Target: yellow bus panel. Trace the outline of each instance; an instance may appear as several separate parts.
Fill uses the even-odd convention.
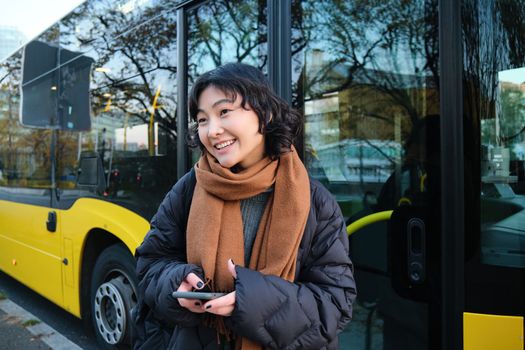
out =
[[[149,228],[149,223],[139,215],[117,204],[92,198],[79,198],[70,209],[64,210],[0,200],[0,269],[76,316],[80,318],[80,281],[83,252],[87,236],[92,230],[97,229],[105,231],[124,243],[133,255],[136,248],[142,241]],[[49,232],[46,227],[47,216],[50,211],[55,211],[57,215],[57,231]]]
[[[524,318],[517,316],[506,316],[482,314],[470,313],[464,312],[464,350],[524,350]]]
[[[51,209],[45,207],[0,200],[0,269],[60,306],[63,302],[62,275],[61,236],[60,231],[49,232],[46,227],[48,213]]]
[[[65,282],[64,287],[64,302],[62,307],[80,318],[80,305],[79,294],[81,267],[85,241],[89,233],[94,229],[99,229],[105,231],[114,236],[124,243],[133,255],[136,248],[142,241],[149,228],[149,223],[139,215],[123,207],[106,201],[89,198],[81,198],[76,201],[72,207],[66,210],[57,210],[58,223],[65,242],[64,250],[70,263],[64,267]],[[72,286],[67,283],[72,273]]]

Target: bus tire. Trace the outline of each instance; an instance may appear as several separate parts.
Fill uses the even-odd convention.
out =
[[[131,309],[136,304],[138,283],[135,271],[135,260],[129,251],[124,245],[119,243],[110,246],[103,250],[95,262],[91,279],[90,296],[91,319],[97,341],[102,349],[112,349],[129,348],[131,344]]]

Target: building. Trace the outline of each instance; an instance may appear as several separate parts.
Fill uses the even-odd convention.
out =
[[[27,39],[25,35],[15,27],[11,26],[0,26],[0,61],[1,61],[13,53],[18,49],[24,44],[26,43]]]

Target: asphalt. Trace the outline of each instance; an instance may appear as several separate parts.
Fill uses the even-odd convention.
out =
[[[3,297],[0,301],[0,350],[81,350],[81,347],[72,342],[47,324],[26,310],[7,298]]]
[[[19,317],[5,313],[4,311],[0,310],[0,350],[13,350],[17,349],[30,350],[52,350],[49,346],[42,341],[40,336],[32,334],[23,324],[23,321]]]

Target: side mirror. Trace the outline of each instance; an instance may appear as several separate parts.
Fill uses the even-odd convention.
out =
[[[91,129],[90,82],[91,68],[94,60],[90,57],[39,41],[33,41],[25,46],[23,53],[20,120],[21,124],[27,126],[46,129],[56,129],[72,131],[83,131]]]

